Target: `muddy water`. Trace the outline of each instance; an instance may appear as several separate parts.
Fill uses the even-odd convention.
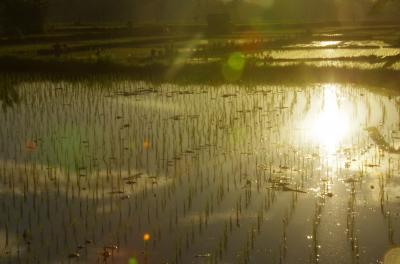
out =
[[[400,96],[386,94],[383,89],[329,83],[299,87],[273,86],[186,86],[112,80],[100,82],[42,81],[18,83],[15,87],[21,98],[20,103],[0,113],[0,263],[274,263],[380,263],[387,251],[400,243],[400,200],[399,155],[397,151],[400,147],[399,110]]]

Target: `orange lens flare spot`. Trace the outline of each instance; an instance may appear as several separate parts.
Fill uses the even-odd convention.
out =
[[[149,149],[150,145],[150,144],[148,140],[144,140],[143,145],[143,146],[145,150]]]
[[[150,235],[147,233],[145,233],[143,237],[144,242],[145,241],[149,241],[150,239]]]
[[[28,140],[25,143],[25,148],[30,151],[33,151],[37,149],[37,145],[34,141]]]

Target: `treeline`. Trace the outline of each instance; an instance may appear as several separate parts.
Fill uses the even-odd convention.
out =
[[[48,23],[65,22],[77,24],[96,23],[122,22],[128,25],[138,23],[205,23],[208,13],[226,13],[230,15],[234,23],[239,24],[267,22],[291,22],[300,23],[328,21],[337,21],[341,22],[371,20],[375,18],[400,21],[400,0],[379,0],[379,9],[370,0],[270,0],[131,0],[0,0],[0,18],[3,32],[14,34],[38,33],[42,31],[46,20]],[[370,12],[372,7],[376,11]]]
[[[0,19],[3,32],[7,34],[18,34],[35,33],[39,33],[43,31],[45,19],[45,2],[42,0],[2,0],[0,3]]]
[[[49,18],[54,21],[65,21],[88,22],[104,21],[161,22],[182,22],[205,22],[208,13],[229,13],[235,22],[239,23],[258,22],[270,22],[293,21],[303,22],[322,21],[358,21],[377,18],[384,19],[395,19],[400,17],[400,0],[380,0],[376,1],[364,0],[252,0],[47,0],[49,4]],[[374,7],[379,2],[379,7],[372,13],[370,12]]]
[[[193,19],[194,15],[194,2],[197,0],[48,0],[48,8],[49,20],[56,22],[74,22],[78,23],[95,22],[119,22],[123,21],[139,22],[149,22],[172,21],[182,20],[185,21]]]

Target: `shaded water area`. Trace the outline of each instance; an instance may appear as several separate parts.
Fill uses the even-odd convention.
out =
[[[385,93],[383,89],[332,83],[312,84],[299,87],[272,85],[224,85],[220,86],[160,84],[113,79],[105,81],[52,81],[35,79],[14,84],[20,102],[0,113],[0,263],[335,263],[381,263],[386,252],[400,243],[400,199],[399,154],[400,144],[399,95]],[[10,83],[4,75],[1,82]]]

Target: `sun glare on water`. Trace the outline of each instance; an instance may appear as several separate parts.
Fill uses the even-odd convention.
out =
[[[322,47],[333,46],[337,45],[341,43],[341,41],[318,41],[315,46]]]
[[[337,89],[335,85],[330,84],[325,86],[324,95],[324,103],[320,113],[312,120],[309,128],[311,129],[310,134],[313,140],[315,140],[323,149],[329,153],[335,152],[340,145],[341,141],[348,131],[349,125],[349,121],[345,112],[339,108],[338,103],[338,93]]]

